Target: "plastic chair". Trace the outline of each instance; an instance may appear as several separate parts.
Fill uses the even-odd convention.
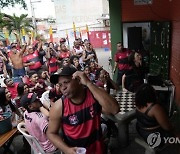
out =
[[[38,142],[36,138],[28,134],[28,132],[25,127],[25,123],[23,122],[22,122],[17,125],[17,129],[21,132],[28,142],[30,144],[31,148],[31,153],[36,154],[45,154],[45,152],[42,148]]]
[[[22,122],[17,125],[17,129],[21,132],[28,142],[30,144],[31,148],[31,154],[62,154],[62,152],[57,150],[58,151],[50,152],[52,153],[47,153],[44,151],[39,143],[36,138],[30,135],[29,134],[25,127],[25,123],[23,122]]]

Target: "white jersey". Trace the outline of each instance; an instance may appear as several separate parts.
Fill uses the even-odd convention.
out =
[[[76,53],[76,55],[82,54],[80,55],[82,55],[84,50],[83,49],[80,45],[79,49],[78,49],[74,47],[74,49]],[[79,57],[79,63],[82,64],[83,62],[82,57],[83,56]]]

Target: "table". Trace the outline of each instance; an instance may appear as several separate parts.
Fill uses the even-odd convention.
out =
[[[128,145],[129,139],[129,122],[134,119],[135,119],[136,112],[135,111],[135,94],[130,92],[126,92],[120,91],[114,97],[117,101],[120,107],[120,112],[119,112],[115,115],[103,115],[106,117],[112,120],[117,123],[118,123],[118,140],[121,147],[124,147]]]
[[[13,128],[13,129],[4,134],[1,134],[0,137],[0,147],[3,147],[5,149],[4,152],[5,154],[8,150],[8,152],[12,153],[12,152],[9,148],[12,142],[14,137],[18,131],[17,128]]]
[[[161,86],[152,85],[154,89],[155,89],[158,94],[161,93],[166,92],[170,92],[169,93],[169,98],[167,99],[161,101],[168,101],[166,109],[168,110],[168,112],[169,118],[172,114],[172,109],[174,98],[175,86],[170,82],[169,81],[169,85]],[[167,96],[165,97],[168,97],[168,95],[165,94],[167,93],[163,94]],[[163,105],[164,102],[160,103]]]
[[[120,107],[120,111],[121,112],[117,113],[122,115],[130,111],[134,110],[135,106],[136,108],[135,103],[135,94],[127,91],[128,92],[121,91],[123,92],[120,92],[115,95],[115,99],[116,99]]]

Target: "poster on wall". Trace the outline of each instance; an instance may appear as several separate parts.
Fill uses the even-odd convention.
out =
[[[108,32],[109,42],[111,42],[111,34],[109,33]]]
[[[103,44],[106,45],[108,44],[107,40],[103,40]]]
[[[102,35],[102,39],[106,39],[106,33],[103,33]]]
[[[100,33],[96,33],[96,38],[99,39],[100,39],[99,34]]]

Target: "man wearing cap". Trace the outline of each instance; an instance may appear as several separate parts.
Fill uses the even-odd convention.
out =
[[[25,124],[29,134],[35,137],[38,141],[45,152],[50,153],[56,151],[57,148],[50,142],[46,135],[46,131],[48,126],[48,120],[46,116],[40,112],[40,107],[41,109],[42,105],[40,101],[37,96],[37,94],[33,93],[28,93],[23,96],[20,101],[22,106],[27,110],[24,113],[24,118]]]
[[[100,121],[100,117],[102,109],[105,113],[112,114],[116,114],[119,110],[118,104],[115,99],[108,95],[107,92],[99,88],[90,81],[83,72],[76,71],[75,67],[64,67],[59,74],[55,74],[51,76],[50,81],[55,84],[59,82],[60,90],[64,96],[56,102],[51,108],[50,112],[49,125],[47,135],[51,142],[57,147],[67,154],[76,154],[77,147],[82,147],[86,148],[86,154],[101,154],[105,153],[102,139],[102,135]],[[58,132],[60,127],[63,132],[63,137],[59,136]]]

